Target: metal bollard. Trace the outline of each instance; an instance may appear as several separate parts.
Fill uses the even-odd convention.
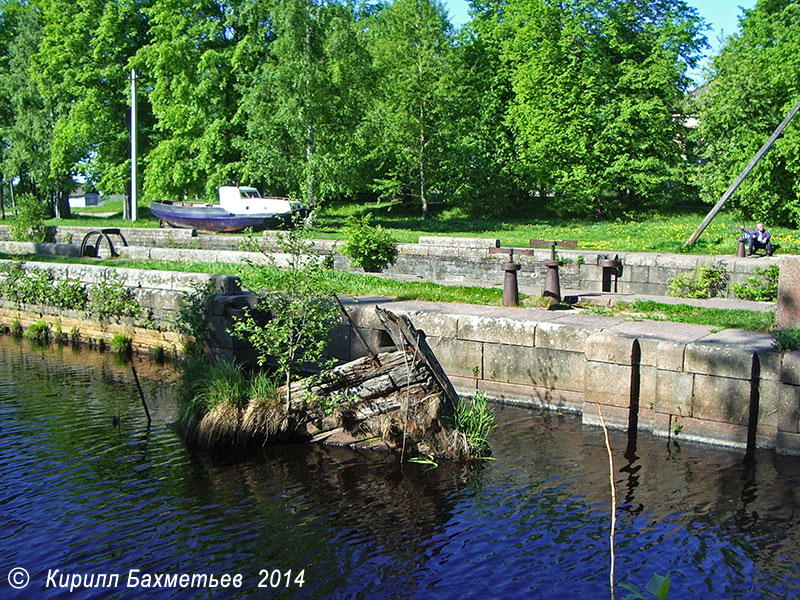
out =
[[[617,282],[619,275],[619,270],[622,264],[617,255],[613,260],[606,257],[598,260],[598,264],[602,269],[602,292],[612,292],[611,279],[613,275],[614,280],[613,285],[613,292],[617,293]]]
[[[549,260],[551,261],[543,261],[543,263],[548,269],[544,295],[550,298],[550,305],[552,306],[561,302],[559,267],[564,264],[560,261]]]
[[[525,249],[504,248],[489,248],[489,254],[507,253],[509,257],[508,262],[504,263],[501,267],[505,273],[504,277],[503,298],[503,306],[511,307],[519,305],[518,277],[517,272],[521,269],[521,265],[513,262],[514,253],[526,255],[533,255],[533,251]]]
[[[737,257],[745,257],[746,255],[745,244],[745,240],[741,236],[738,241],[738,244]]]

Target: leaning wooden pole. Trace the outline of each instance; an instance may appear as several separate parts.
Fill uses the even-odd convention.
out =
[[[800,101],[792,109],[763,146],[756,154],[737,178],[726,191],[721,198],[708,214],[689,239],[684,245],[684,248],[694,244],[712,220],[721,210],[742,182],[771,147],[789,123],[800,109]]]

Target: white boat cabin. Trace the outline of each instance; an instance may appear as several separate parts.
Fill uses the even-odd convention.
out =
[[[275,215],[291,213],[303,209],[300,202],[280,197],[273,197],[263,198],[256,188],[240,186],[223,186],[218,189],[220,206],[232,214],[240,215],[253,215],[270,214]]]

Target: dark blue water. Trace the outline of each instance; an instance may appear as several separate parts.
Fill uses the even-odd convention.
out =
[[[447,464],[431,469],[374,454],[300,445],[271,448],[250,457],[226,458],[188,451],[166,424],[175,417],[168,368],[136,362],[155,421],[149,431],[129,366],[116,364],[111,356],[67,349],[40,349],[0,336],[0,598],[398,598],[609,598],[609,550],[610,500],[608,465],[601,429],[583,428],[578,417],[501,408],[492,441],[496,458],[477,470]],[[632,461],[623,456],[629,439],[612,431],[619,507],[616,535],[616,581],[644,588],[653,574],[671,572],[670,598],[790,598],[800,596],[799,460],[760,453],[754,470],[742,467],[741,453],[641,436]],[[183,575],[241,576],[241,587],[164,587],[165,577]],[[15,592],[8,580],[21,584],[19,568],[27,569],[30,579],[26,588]],[[68,590],[76,576],[95,587]],[[153,576],[143,588],[144,573]]]

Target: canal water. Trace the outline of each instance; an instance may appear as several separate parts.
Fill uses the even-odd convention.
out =
[[[167,425],[175,416],[171,368],[136,361],[154,421],[149,429],[130,368],[106,354],[67,348],[41,349],[5,336],[0,337],[0,598],[301,598],[426,599],[609,598],[610,496],[608,462],[601,429],[582,427],[579,417],[498,407],[498,425],[492,436],[494,458],[475,470],[454,465],[403,464],[378,454],[302,445],[275,447],[244,457],[224,457],[189,451]],[[624,457],[628,440],[622,432],[612,432],[618,502],[615,548],[617,581],[643,589],[654,573],[671,575],[670,599],[789,598],[800,597],[800,459],[759,452],[755,468],[745,468],[738,452],[640,435],[634,453]],[[629,593],[618,587],[617,599]]]

